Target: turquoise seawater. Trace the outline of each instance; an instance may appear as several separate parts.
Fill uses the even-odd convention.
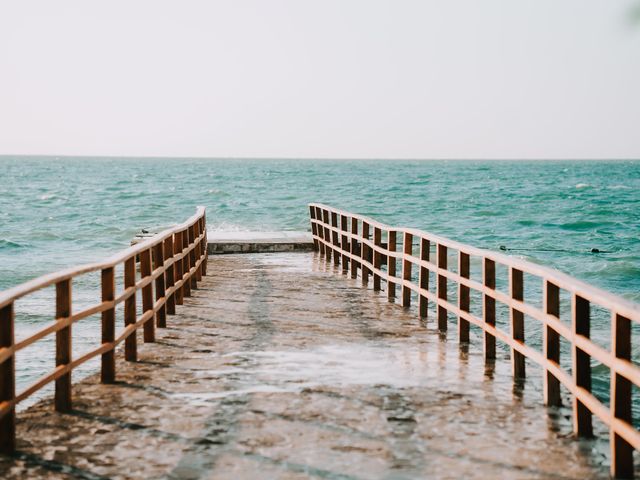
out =
[[[40,159],[0,157],[0,290],[58,268],[101,258],[124,247],[141,228],[158,229],[184,220],[193,213],[196,205],[207,206],[209,229],[232,230],[309,230],[307,203],[317,201],[370,216],[393,225],[414,226],[466,243],[491,249],[501,247],[554,251],[515,251],[511,253],[554,267],[630,299],[640,301],[640,161],[585,162],[573,161],[344,161],[135,159]],[[609,253],[590,254],[592,247]]]
[[[197,204],[207,206],[209,230],[309,230],[307,202],[321,202],[378,219],[388,224],[416,227],[476,246],[497,250],[502,246],[512,249],[508,253],[553,267],[636,302],[640,302],[640,161],[400,161],[246,160],[0,157],[0,290],[54,270],[105,257],[129,245],[131,238],[142,229],[157,230],[182,221],[192,214]],[[36,300],[24,304],[24,315],[18,318],[18,328],[28,332],[42,325],[44,311]],[[96,331],[91,329],[85,332],[88,340]],[[606,253],[590,253],[595,248]]]

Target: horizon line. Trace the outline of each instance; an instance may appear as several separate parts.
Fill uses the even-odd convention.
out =
[[[511,158],[505,157],[494,158],[486,157],[396,157],[313,157],[303,156],[299,157],[291,156],[276,157],[272,156],[256,157],[248,156],[180,156],[158,155],[125,155],[65,154],[0,154],[0,159],[5,159],[11,157],[26,157],[46,159],[78,159],[82,158],[101,159],[165,159],[188,160],[230,160],[234,161],[251,160],[290,160],[313,161],[639,161],[640,157],[618,157],[614,158],[596,157],[579,158],[575,157],[551,157],[547,158],[533,157],[515,157]]]

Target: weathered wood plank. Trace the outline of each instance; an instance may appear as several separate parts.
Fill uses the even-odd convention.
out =
[[[71,410],[72,406],[72,392],[71,371],[55,380],[55,409],[60,412],[67,412]],[[72,325],[68,326],[56,332],[56,367],[65,366],[71,363],[72,351]],[[72,284],[70,279],[56,283],[56,319],[63,319],[71,316],[72,300]]]
[[[483,319],[486,326],[494,327],[496,322],[496,302],[495,297],[486,293],[483,296]],[[483,278],[484,286],[494,291],[496,285],[495,270],[495,263],[492,259],[485,258],[483,264]],[[485,360],[492,361],[496,358],[496,338],[490,332],[484,331],[484,352]]]
[[[124,309],[124,323],[125,327],[135,324],[137,319],[136,308],[136,293],[125,300]],[[124,288],[134,287],[136,282],[135,257],[131,257],[125,261],[124,268]],[[137,336],[135,331],[125,341],[125,360],[134,362],[137,361]]]
[[[155,270],[164,268],[164,259],[165,255],[164,250],[164,243],[160,242],[154,248],[154,253],[153,257],[154,261],[153,268]],[[155,300],[158,301],[165,297],[165,273],[157,277],[155,281]],[[158,328],[166,328],[166,321],[167,301],[156,311],[156,324]]]
[[[516,341],[524,343],[525,339],[524,314],[512,306],[510,309],[510,318],[512,337]],[[511,296],[512,299],[520,301],[524,300],[524,278],[522,270],[510,268],[509,273]],[[513,348],[511,349],[512,367],[513,373],[515,378],[524,378],[526,374],[525,365],[525,356]]]
[[[437,246],[437,256],[438,268],[447,270],[448,260],[447,261],[448,254],[448,250],[446,246],[439,244]],[[439,300],[447,300],[447,279],[443,274],[438,274],[437,279],[437,295]],[[445,332],[448,328],[448,324],[447,317],[448,317],[447,310],[444,306],[438,305],[437,309],[438,329]]]
[[[560,360],[560,336],[552,327],[546,326],[543,331],[543,348],[547,359],[559,365]],[[560,306],[559,287],[548,280],[544,282],[544,306],[546,313],[559,319],[560,311]],[[544,383],[544,391],[545,403],[550,406],[561,406],[560,384],[559,380],[547,368]]]
[[[426,261],[430,261],[430,246],[431,244],[429,240],[421,237],[420,240],[420,259]],[[419,270],[419,282],[420,288],[429,291],[429,271],[425,266],[421,266]],[[426,319],[428,316],[428,298],[424,295],[420,294],[419,299],[419,314],[421,318]]]
[[[590,358],[588,354],[574,344],[572,348],[572,368],[575,384],[588,392],[591,392],[591,369]],[[580,335],[586,338],[590,338],[590,305],[588,301],[574,294],[572,301],[572,324],[574,335]],[[573,419],[574,431],[578,437],[593,437],[592,419],[592,415],[589,409],[578,399],[574,397],[573,406]]]
[[[470,288],[460,283],[458,286],[458,297],[459,307],[462,312],[470,312]],[[461,278],[470,279],[470,256],[466,253],[459,251],[459,271]],[[469,343],[469,337],[470,323],[459,315],[458,317],[458,334],[460,343]]]
[[[16,419],[15,408],[11,406],[10,410],[0,417],[0,453],[5,454],[11,454],[15,451],[16,445]],[[15,356],[12,354],[0,364],[0,403],[5,402],[13,402],[15,397]],[[15,340],[14,333],[14,304],[12,303],[0,308],[0,348],[13,348]]]
[[[101,340],[103,344],[115,341],[115,321],[116,317],[115,306],[101,313]],[[115,298],[115,269],[112,267],[102,270],[101,277],[102,302],[112,302]],[[112,349],[102,354],[101,361],[101,379],[102,383],[114,383],[116,373],[115,358],[115,351]]]
[[[146,286],[142,288],[141,296],[142,298],[142,312],[143,314],[153,309],[154,304],[153,299],[152,282]],[[151,259],[151,254],[150,250],[147,250],[140,253],[140,271],[143,279],[148,278],[151,274],[152,270]],[[143,339],[145,343],[151,342],[155,342],[155,322],[153,320],[145,322],[143,329]]]
[[[404,281],[411,281],[412,273],[412,262],[405,257],[402,263],[402,277]],[[404,255],[412,255],[413,243],[413,235],[409,233],[404,233],[403,242],[403,251]],[[408,308],[411,303],[411,289],[407,285],[403,284],[402,289],[402,307]]]

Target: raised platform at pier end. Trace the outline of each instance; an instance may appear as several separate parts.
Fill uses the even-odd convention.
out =
[[[313,251],[313,239],[310,232],[300,231],[209,231],[208,235],[207,254],[259,253],[292,252]],[[130,243],[134,245],[153,236],[153,233],[138,234]]]
[[[244,253],[262,253],[285,252],[313,251],[313,239],[310,232],[291,231],[251,232],[234,232],[214,231],[208,233],[208,254]]]
[[[291,253],[224,255],[209,258],[209,275],[203,276],[177,313],[167,317],[167,327],[157,329],[155,342],[138,345],[138,362],[118,362],[115,384],[101,384],[97,375],[73,385],[73,408],[67,413],[55,412],[51,401],[43,401],[19,414],[17,422],[17,450],[13,456],[0,456],[1,478],[124,478],[217,479],[271,478],[378,479],[439,478],[579,479],[608,477],[607,441],[573,439],[570,408],[545,408],[539,374],[514,385],[508,351],[499,350],[495,366],[486,366],[481,344],[473,340],[468,348],[459,348],[455,332],[439,333],[433,319],[421,322],[415,311],[387,301],[387,295],[367,288],[315,253]]]

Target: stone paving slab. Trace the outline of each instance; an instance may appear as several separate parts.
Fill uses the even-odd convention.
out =
[[[513,387],[508,359],[502,352],[494,368],[485,368],[479,346],[461,350],[454,339],[440,335],[431,323],[421,324],[413,311],[403,309],[335,270],[332,266],[310,253],[281,253],[275,254],[218,256],[210,259],[209,274],[158,335],[156,344],[139,344],[139,363],[126,363],[118,356],[116,385],[100,385],[94,375],[74,386],[74,410],[69,414],[55,413],[48,399],[19,414],[17,457],[0,457],[0,478],[94,479],[105,478],[233,479],[276,478],[280,479],[539,478],[564,479],[607,478],[604,441],[575,441],[571,436],[570,410],[544,408],[538,378]]]

